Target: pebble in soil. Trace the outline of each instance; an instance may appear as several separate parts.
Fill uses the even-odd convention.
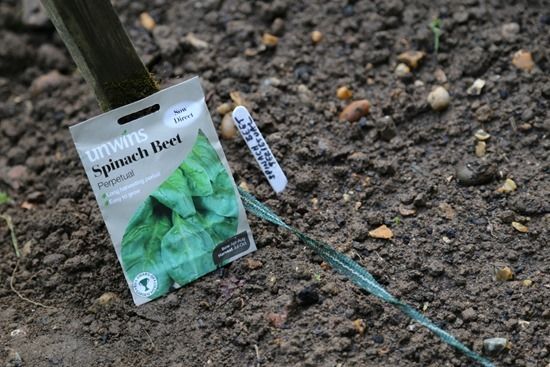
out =
[[[428,95],[427,100],[433,110],[437,111],[441,111],[446,109],[450,102],[450,96],[448,92],[445,88],[441,86],[436,86]]]

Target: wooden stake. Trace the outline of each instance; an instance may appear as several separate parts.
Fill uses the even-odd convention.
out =
[[[84,78],[92,87],[101,108],[105,111],[133,102],[154,93],[159,90],[158,84],[147,70],[137,54],[109,0],[42,0],[44,7]]]

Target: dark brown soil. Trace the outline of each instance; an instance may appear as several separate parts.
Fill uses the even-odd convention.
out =
[[[278,197],[273,193],[240,138],[222,142],[238,183],[245,180],[253,193],[271,205],[284,219],[315,237],[326,240],[364,265],[393,293],[418,308],[480,354],[485,338],[504,337],[510,342],[509,349],[491,357],[498,366],[546,366],[550,361],[549,141],[550,5],[548,1],[463,0],[446,3],[424,0],[346,1],[140,1],[116,0],[116,7],[142,58],[166,87],[194,74],[201,75],[216,124],[221,121],[214,108],[228,100],[232,89],[243,93],[290,181],[287,191]],[[0,211],[12,217],[23,254],[13,285],[25,297],[56,308],[48,309],[23,301],[9,287],[16,260],[6,225],[0,223],[0,363],[9,366],[469,366],[473,363],[393,308],[368,295],[322,264],[319,258],[289,234],[250,216],[259,251],[158,301],[136,308],[133,303],[67,127],[100,113],[91,91],[79,75],[52,27],[20,24],[16,0],[0,1],[0,189],[13,198]],[[455,165],[474,159],[474,132],[482,126],[490,135],[485,159],[497,170],[491,181],[477,186],[459,186],[455,176]],[[370,99],[371,113],[357,123],[338,122],[338,115],[344,105],[334,94],[340,85],[349,85],[356,98]],[[403,81],[394,76],[397,54],[410,48],[428,52],[421,66]],[[444,84],[451,94],[451,106],[443,113],[432,112],[425,100],[432,86]],[[521,48],[530,51],[537,66],[530,74],[511,65],[512,55]],[[246,57],[245,49],[258,49],[264,31],[280,35],[278,46]],[[439,53],[433,52],[433,37],[427,26],[438,15],[443,31]],[[395,236],[390,241],[368,238],[368,231],[382,224],[391,228]],[[465,91],[478,76],[488,82],[480,96],[469,96]],[[158,23],[151,33],[140,25],[139,14],[147,10]],[[495,281],[495,270],[508,265],[515,273],[514,281]],[[205,49],[195,49],[184,38],[190,31],[210,45]],[[495,191],[509,177],[519,185],[517,191],[506,195]],[[503,36],[500,28],[511,21],[520,25],[519,34]],[[325,37],[318,45],[311,44],[310,33],[317,28]],[[400,216],[399,205],[416,209],[416,216]],[[109,291],[116,295],[104,306],[97,299]],[[513,229],[512,221],[528,225],[528,234]],[[367,327],[362,335],[353,324],[360,318]],[[435,70],[441,69],[449,81],[443,82]]]

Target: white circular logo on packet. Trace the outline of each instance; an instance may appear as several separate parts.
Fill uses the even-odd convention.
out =
[[[183,102],[172,106],[168,108],[164,114],[163,121],[165,125],[171,128],[183,128],[187,127],[197,119],[202,112],[202,108],[203,106],[202,101],[195,101],[193,102],[189,101],[187,102]]]
[[[142,297],[149,297],[156,291],[158,287],[158,283],[157,279],[155,275],[149,272],[142,272],[135,277],[133,281],[133,288],[136,294]]]

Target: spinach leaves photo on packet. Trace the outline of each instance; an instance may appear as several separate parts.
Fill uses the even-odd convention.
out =
[[[149,272],[157,278],[158,288],[149,298],[156,298],[168,292],[171,286],[186,284],[217,268],[211,255],[216,245],[237,234],[239,212],[236,194],[230,177],[214,148],[203,133],[199,133],[191,151],[179,166],[145,201],[135,212],[128,224],[123,237],[121,248],[122,263],[128,278],[132,281],[140,272]]]

